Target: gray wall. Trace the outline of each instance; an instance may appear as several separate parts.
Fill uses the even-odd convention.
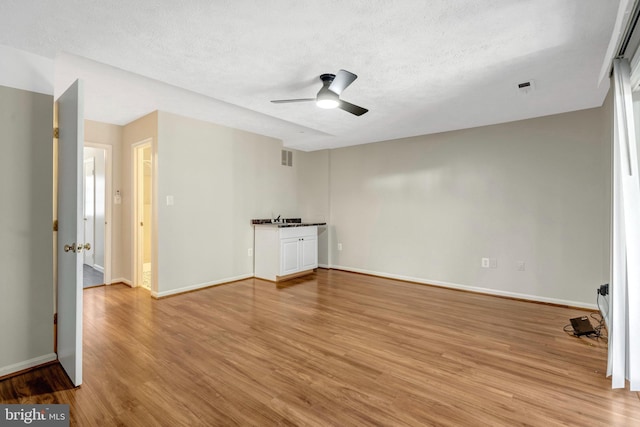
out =
[[[0,221],[0,267],[2,274],[0,289],[0,376],[12,372],[54,359],[53,322],[54,299],[53,288],[53,234],[52,229],[53,145],[52,136],[53,96],[0,86],[0,175],[0,198],[3,206]]]
[[[252,259],[245,252],[252,244],[247,219],[281,214],[330,223],[319,234],[319,264],[328,266],[498,294],[592,307],[597,286],[608,281],[610,172],[610,101],[605,107],[523,121],[333,150],[294,153],[294,168],[279,166],[279,141],[162,112],[150,115],[123,128],[123,213],[129,212],[130,184],[130,144],[151,136],[158,143],[159,239],[160,263],[156,291],[159,296],[250,275]],[[123,265],[122,277],[130,278],[129,219],[122,218],[123,250],[114,254],[114,263]],[[480,269],[481,257],[496,258],[497,268]],[[166,195],[174,195],[175,206],[166,206]],[[516,270],[519,261],[525,262],[525,271]],[[343,243],[343,251],[337,251],[337,243]]]
[[[605,113],[600,108],[504,124],[332,150],[330,154],[330,264],[334,267],[498,294],[590,307],[595,305],[595,290],[609,274],[602,255],[608,250],[604,241],[609,229],[608,196],[610,161],[606,157],[611,140],[603,131]],[[481,269],[482,256],[497,260],[497,268]],[[517,269],[518,261],[526,263],[524,272]],[[337,251],[337,243],[342,243],[343,251]]]
[[[310,152],[294,152],[294,161],[297,166],[297,195],[299,216],[308,222],[330,222],[329,172],[330,150],[325,150]],[[318,265],[325,267],[329,266],[328,252],[329,236],[330,225],[318,227]]]
[[[269,218],[273,215],[294,216],[298,213],[296,167],[280,166],[281,142],[276,139],[158,111],[157,167],[158,221],[158,272],[157,295],[161,296],[246,277],[253,276],[253,258],[248,256],[248,249],[253,247],[253,228],[250,224],[251,218]],[[173,196],[175,205],[167,206],[166,196]]]

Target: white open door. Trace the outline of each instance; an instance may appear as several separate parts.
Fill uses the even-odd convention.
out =
[[[57,352],[60,363],[75,386],[82,384],[82,291],[83,235],[84,231],[83,210],[83,151],[84,131],[83,108],[83,83],[77,79],[57,101],[59,135],[58,142],[58,203],[57,284],[58,282],[57,303],[58,322],[57,327]]]

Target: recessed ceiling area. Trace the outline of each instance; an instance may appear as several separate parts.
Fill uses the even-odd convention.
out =
[[[78,77],[85,79],[85,118],[122,125],[158,109],[282,139],[286,147],[311,151],[493,124],[601,106],[608,89],[608,81],[599,85],[599,74],[614,24],[618,2],[595,0],[499,0],[421,1],[415,0],[321,1],[163,1],[155,0],[94,2],[30,0],[5,0],[0,7],[1,44],[55,59],[57,94]],[[340,97],[370,110],[359,118],[342,110],[322,110],[313,103],[275,104],[270,100],[314,97],[321,87],[320,74],[346,69],[359,77]],[[535,90],[523,95],[517,84],[535,81]]]

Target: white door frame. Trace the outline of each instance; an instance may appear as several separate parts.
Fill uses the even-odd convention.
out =
[[[96,148],[105,150],[105,219],[104,256],[105,260],[104,264],[104,283],[108,285],[112,284],[112,205],[113,199],[112,195],[113,181],[113,148],[111,145],[85,141],[84,146],[87,147]]]
[[[132,223],[133,249],[133,266],[132,283],[134,287],[142,286],[142,270],[144,261],[142,258],[142,252],[141,248],[144,244],[139,235],[139,223],[141,214],[139,204],[140,195],[138,190],[141,178],[143,179],[144,169],[139,167],[139,155],[140,149],[148,146],[151,150],[152,156],[152,165],[151,172],[152,188],[156,186],[156,180],[154,154],[153,138],[147,138],[132,145],[133,172],[132,187],[132,193],[133,197],[132,204],[133,219]],[[151,227],[149,231],[151,235],[152,253],[155,241],[154,234],[155,228],[153,224],[155,221],[154,209],[155,203],[155,191],[152,190],[152,204]],[[155,265],[156,259],[152,254],[152,281],[151,290],[153,294],[155,281],[153,273],[156,270]]]

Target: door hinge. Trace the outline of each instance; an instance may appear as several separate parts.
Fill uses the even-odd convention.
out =
[[[54,313],[54,325],[57,324],[58,314],[56,313]]]
[[[54,220],[53,223],[53,231],[58,231],[58,220]]]
[[[59,137],[59,128],[57,127],[53,129],[53,135],[54,139],[58,139]]]

